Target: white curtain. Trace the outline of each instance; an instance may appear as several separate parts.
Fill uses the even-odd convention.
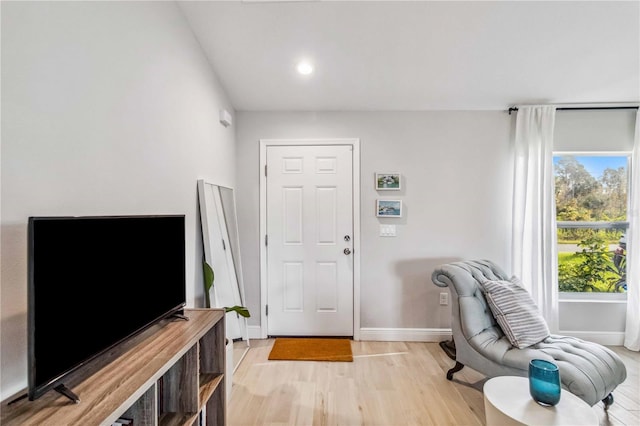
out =
[[[634,147],[633,150],[631,164],[630,199],[630,210],[628,214],[629,226],[627,233],[627,307],[624,346],[631,350],[640,351],[640,109],[636,114]]]
[[[512,249],[512,267],[514,275],[519,277],[536,302],[552,333],[558,333],[558,305],[556,213],[555,208],[553,161],[553,137],[556,106],[528,106],[519,108],[516,121]]]

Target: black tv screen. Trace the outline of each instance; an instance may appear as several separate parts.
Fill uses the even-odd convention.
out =
[[[149,216],[30,217],[28,224],[28,398],[33,401],[50,389],[63,383],[64,377],[104,352],[161,320],[182,311],[186,300],[185,277],[185,215],[156,215]]]

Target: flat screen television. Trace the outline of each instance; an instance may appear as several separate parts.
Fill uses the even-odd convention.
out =
[[[63,384],[64,378],[98,356],[167,317],[182,314],[186,300],[185,277],[185,215],[146,215],[139,216],[29,217],[28,226],[28,399],[35,400],[53,388],[78,402],[78,397]]]

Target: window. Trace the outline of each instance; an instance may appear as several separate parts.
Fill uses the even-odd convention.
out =
[[[553,160],[554,167],[558,250],[558,280],[560,292],[582,292],[625,293],[627,288],[626,275],[626,232],[628,228],[627,210],[628,206],[629,155],[579,154],[562,154],[556,153]]]

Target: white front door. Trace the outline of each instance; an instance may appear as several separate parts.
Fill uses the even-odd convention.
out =
[[[354,330],[353,194],[353,149],[351,145],[268,146],[266,153],[266,189],[267,275],[268,335],[342,336],[353,336]]]

